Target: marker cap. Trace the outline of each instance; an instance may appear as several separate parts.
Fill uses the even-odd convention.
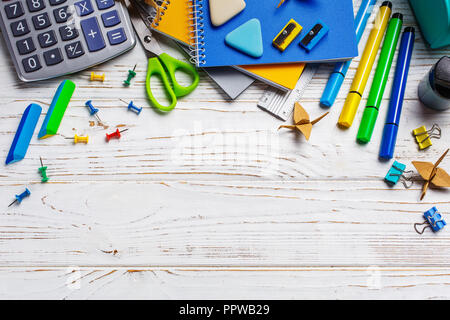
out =
[[[377,118],[378,114],[378,110],[374,107],[367,107],[364,109],[363,118],[362,116],[361,124],[358,131],[357,137],[357,141],[360,143],[367,143],[370,141]]]
[[[354,92],[350,92],[348,95],[341,113],[338,121],[338,125],[342,127],[349,128],[352,124],[358,108],[361,99],[360,95]]]
[[[392,2],[388,1],[384,1],[380,7],[384,6],[388,6],[391,10],[392,8]]]
[[[379,155],[380,158],[388,160],[393,158],[396,142],[398,130],[398,126],[394,124],[385,124]]]
[[[339,89],[342,85],[344,80],[344,76],[341,73],[333,72],[330,76],[325,89],[321,98],[320,103],[323,106],[327,107],[331,107],[335,101],[336,98],[339,91]]]

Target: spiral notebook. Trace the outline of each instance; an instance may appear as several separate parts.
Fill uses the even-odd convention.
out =
[[[175,40],[183,44],[190,46],[196,45],[193,39],[193,22],[194,18],[193,11],[194,6],[192,0],[164,0],[161,6],[163,11],[159,20],[155,20],[153,24],[153,28],[160,33],[170,37]],[[276,87],[282,90],[293,90],[304,68],[304,64],[300,63],[288,63],[286,64],[266,64],[246,66],[232,66],[240,71],[272,86]],[[208,68],[204,70],[208,72]]]
[[[353,5],[351,0],[287,0],[277,9],[278,1],[267,0],[263,1],[257,0],[246,0],[246,8],[224,24],[218,27],[213,26],[210,17],[208,0],[194,0],[194,20],[195,30],[194,39],[202,39],[197,41],[194,56],[198,66],[206,67],[217,66],[299,62],[327,62],[350,59],[358,55],[358,51],[354,23]],[[256,58],[242,52],[225,43],[225,36],[252,19],[259,20],[262,37],[262,55]],[[272,45],[272,41],[292,18],[303,27],[303,32],[282,52]],[[320,20],[329,28],[328,32],[312,50],[308,51],[299,46],[299,42],[305,35],[305,31],[310,29]],[[252,40],[253,34],[242,36]]]

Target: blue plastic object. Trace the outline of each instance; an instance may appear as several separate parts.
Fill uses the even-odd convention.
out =
[[[261,57],[263,54],[263,45],[262,38],[261,25],[259,19],[253,18],[232,31],[226,35],[225,40],[226,44],[233,48],[238,50],[250,56],[257,58]]]
[[[426,40],[432,49],[439,48],[450,45],[450,0],[409,0],[425,40]]]
[[[91,100],[89,100],[85,102],[86,107],[88,107],[90,114],[90,115],[94,115],[100,110],[96,108],[93,105]]]
[[[443,219],[441,215],[435,206],[424,213],[424,218],[426,219],[430,226],[433,231],[436,232],[442,229],[446,224],[445,220]]]
[[[301,41],[300,44],[303,48],[309,52],[310,51],[314,48],[323,37],[328,33],[329,29],[327,25],[320,20],[318,20],[310,30],[308,30],[305,36]]]
[[[385,179],[386,183],[390,184],[391,185],[396,185],[404,172],[407,166],[403,164],[396,161],[395,160],[388,172],[384,179]]]
[[[40,106],[36,104],[30,104],[25,110],[14,138],[10,149],[6,159],[6,164],[16,162],[23,159],[25,156],[32,137],[33,135],[42,110]]]
[[[133,102],[134,101],[130,101],[130,103],[128,105],[128,110],[134,111],[135,113],[139,115],[141,112],[142,111],[142,107],[140,107],[140,108],[136,106]]]
[[[27,187],[24,192],[18,195],[15,195],[16,201],[19,203],[21,203],[23,199],[29,196],[30,196],[31,193]]]
[[[408,73],[415,39],[415,32],[413,27],[407,27],[404,31],[402,37],[397,62],[393,83],[387,117],[385,123],[379,156],[382,159],[390,159],[393,157],[395,148],[398,130],[401,114]]]
[[[352,60],[348,60],[348,61],[336,63],[334,70],[331,74],[323,93],[320,102],[322,106],[329,107],[333,105],[336,98],[344,81],[347,72],[351,64]],[[357,42],[359,43],[366,27],[369,18],[371,14],[373,8],[377,0],[364,0],[359,9],[357,15],[355,19],[356,31]]]

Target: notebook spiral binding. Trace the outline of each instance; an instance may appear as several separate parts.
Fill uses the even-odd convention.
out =
[[[152,27],[158,27],[161,20],[162,20],[166,10],[167,10],[169,5],[170,5],[171,0],[162,0],[160,5],[156,7],[154,11],[153,9],[148,19],[149,21],[152,25]]]
[[[189,9],[189,35],[190,41],[189,45],[190,62],[199,66],[206,64],[206,60],[203,22],[204,18],[204,14],[203,7],[204,0],[190,0]]]

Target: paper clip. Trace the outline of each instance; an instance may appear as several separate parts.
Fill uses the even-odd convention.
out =
[[[435,232],[436,232],[442,229],[446,224],[445,220],[443,219],[441,215],[435,206],[424,213],[424,218],[427,220],[422,223],[416,223],[414,224],[414,228],[417,233],[422,234],[426,230],[424,229],[430,228]],[[418,231],[417,226],[421,225],[425,225],[423,224],[428,224],[423,228],[421,232]]]
[[[426,130],[426,126],[422,126],[418,128],[413,130],[412,133],[415,138],[420,150],[426,149],[432,145],[431,138],[441,139],[441,129],[437,124],[433,124],[432,128],[430,130]]]
[[[384,179],[388,184],[392,186],[396,185],[399,180],[401,181],[405,188],[410,188],[413,184],[412,177],[406,177],[403,173],[412,174],[413,170],[405,171],[406,167],[407,166],[403,164],[396,161],[395,160]]]

